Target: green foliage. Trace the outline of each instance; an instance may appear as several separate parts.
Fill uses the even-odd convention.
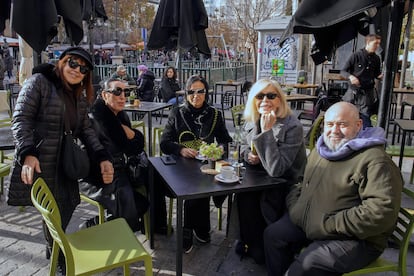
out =
[[[215,161],[221,159],[224,152],[223,146],[220,145],[220,146],[216,143],[207,144],[204,141],[200,148],[200,154],[208,159]]]

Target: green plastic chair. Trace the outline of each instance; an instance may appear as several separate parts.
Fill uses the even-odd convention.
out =
[[[242,116],[245,108],[245,105],[243,104],[239,104],[241,105],[236,105],[232,107],[231,106],[231,111],[233,122],[234,127],[238,126],[238,118],[241,114]],[[243,119],[241,115],[241,119],[240,125],[242,125],[244,124],[244,120]]]
[[[386,148],[386,150],[387,154],[391,156],[395,156],[399,157],[400,155],[400,149],[401,149],[400,145],[388,145]],[[414,146],[405,146],[404,149],[403,157],[405,157],[414,158]],[[412,184],[414,179],[414,162],[413,160],[413,165],[411,170],[410,179],[410,184]]]
[[[88,203],[97,207],[98,209],[98,219],[99,224],[101,224],[105,222],[105,210],[103,206],[97,201],[96,201],[81,193],[80,192],[80,196],[81,200],[82,200]]]
[[[407,253],[410,242],[411,235],[414,229],[414,215],[412,210],[401,207],[399,213],[397,223],[394,232],[390,238],[392,242],[399,246],[399,257],[397,263],[381,258],[379,258],[375,261],[366,267],[349,273],[343,274],[345,276],[359,275],[371,273],[376,273],[390,271],[398,272],[399,276],[407,276]],[[410,197],[410,198],[414,200],[414,192],[403,187],[403,193]]]
[[[143,261],[145,266],[145,275],[148,276],[152,275],[152,257],[146,251],[123,218],[116,219],[85,229],[70,234],[66,234],[61,227],[61,216],[56,202],[48,187],[42,178],[38,178],[33,185],[31,192],[31,198],[34,205],[41,214],[53,238],[53,244],[50,269],[49,275],[55,275],[59,252],[61,249],[65,257],[66,265],[66,275],[90,275],[119,267],[123,267],[124,271],[124,275],[130,275],[130,270],[129,265],[133,263]]]
[[[144,136],[144,141],[146,141],[146,126],[144,121],[140,120],[132,120],[131,123],[131,128],[136,129],[141,128],[143,136]],[[144,145],[144,150],[146,150],[146,145]],[[145,142],[144,144],[146,144]]]
[[[322,135],[323,130],[323,126],[324,116],[321,115],[316,118],[316,119],[313,123],[311,130],[309,132],[308,138],[309,140],[307,148],[311,151],[315,146],[318,139],[320,135]]]
[[[3,151],[0,151],[0,194],[1,196],[4,192],[4,178],[8,176],[10,173],[11,167],[11,163],[8,163],[4,162],[5,157]]]
[[[80,199],[88,203],[97,207],[98,209],[98,223],[101,224],[105,222],[105,210],[104,206],[99,203],[99,202],[88,197],[87,195],[80,193]],[[150,231],[149,212],[146,212],[143,218],[144,220],[144,224],[145,234],[148,241],[150,238]],[[141,186],[137,191],[138,192],[145,196],[147,196],[147,192],[145,186]]]

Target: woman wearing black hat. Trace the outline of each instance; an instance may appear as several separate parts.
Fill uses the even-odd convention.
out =
[[[65,118],[74,137],[79,138],[89,152],[98,162],[104,183],[111,183],[113,179],[113,167],[109,155],[97,138],[95,131],[91,127],[87,112],[89,104],[95,99],[92,84],[92,75],[93,65],[91,55],[81,47],[70,47],[62,53],[56,66],[49,64],[42,64],[33,69],[33,76],[25,82],[19,94],[13,115],[13,122],[12,129],[16,147],[15,160],[10,183],[8,205],[25,206],[32,205],[30,198],[30,189],[35,179],[40,176],[45,180],[53,194],[60,210],[62,227],[65,230],[76,207],[80,202],[78,182],[64,173],[62,155],[63,143],[62,143],[65,130]],[[53,242],[45,226],[44,228],[45,236],[50,247]],[[64,259],[60,258],[59,263],[64,265]]]
[[[195,142],[192,148],[187,142],[191,140],[201,140],[207,143],[215,142],[226,145],[232,140],[226,128],[221,112],[208,104],[208,85],[205,79],[197,75],[193,75],[186,81],[186,95],[184,104],[174,108],[171,111],[160,142],[160,147],[163,153],[168,154],[172,154],[188,158],[195,158],[199,152]],[[210,242],[210,222],[209,205],[210,197],[191,200],[186,200],[184,204],[184,232],[183,248],[186,253],[191,252],[193,241],[193,231],[197,240],[201,243],[206,243]],[[219,208],[225,197],[216,197],[214,201]]]

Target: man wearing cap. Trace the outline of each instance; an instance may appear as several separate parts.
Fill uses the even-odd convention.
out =
[[[136,84],[134,79],[128,74],[127,75],[127,70],[123,65],[119,65],[117,68],[116,72],[113,73],[110,78],[113,79],[118,79],[122,81],[126,82],[130,85],[134,85]]]

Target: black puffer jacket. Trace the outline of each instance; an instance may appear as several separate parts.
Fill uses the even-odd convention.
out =
[[[148,101],[152,102],[154,98],[154,81],[155,77],[154,73],[150,71],[146,71],[137,81],[138,88],[137,90],[139,99],[143,101]]]
[[[76,205],[80,203],[78,183],[67,178],[62,171],[61,153],[64,124],[64,116],[63,87],[53,70],[53,65],[43,65],[37,73],[27,80],[19,94],[13,116],[13,123],[12,128],[14,139],[16,143],[16,159],[13,166],[8,199],[8,204],[21,206],[32,205],[30,198],[30,192],[31,186],[22,183],[20,173],[22,168],[17,163],[23,164],[26,155],[33,155],[39,158],[41,171],[39,175],[45,179],[59,205],[65,203]],[[99,141],[91,125],[87,114],[88,110],[88,105],[85,95],[77,99],[77,128],[74,132],[75,136],[79,137],[88,150],[89,154],[93,155],[95,159],[100,161],[109,160],[109,156]]]

